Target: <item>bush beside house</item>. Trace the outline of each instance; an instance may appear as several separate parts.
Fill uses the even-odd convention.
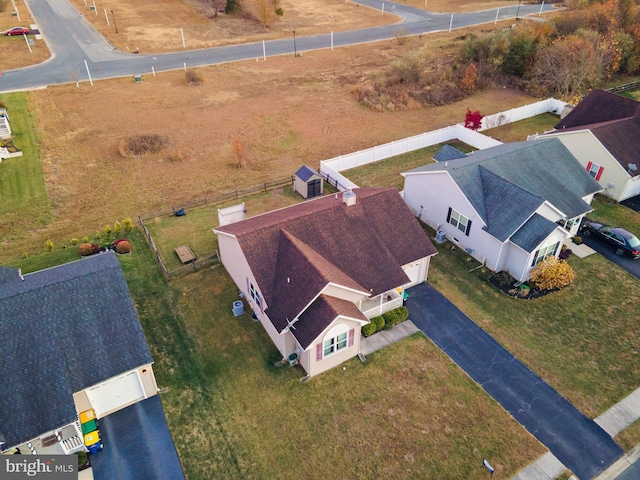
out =
[[[370,321],[370,323],[362,327],[362,332],[365,337],[367,337],[381,330],[389,330],[395,325],[408,319],[408,309],[403,306],[392,310],[380,316],[373,317]]]

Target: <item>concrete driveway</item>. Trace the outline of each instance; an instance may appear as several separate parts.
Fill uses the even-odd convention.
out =
[[[474,380],[544,445],[568,468],[581,480],[591,479],[602,472],[622,456],[623,451],[601,427],[581,413],[551,387],[530,370],[431,286],[425,283],[409,289],[410,296],[406,305],[409,310],[409,318],[440,348]]]

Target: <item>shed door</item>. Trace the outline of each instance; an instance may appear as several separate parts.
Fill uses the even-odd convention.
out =
[[[321,181],[320,179],[316,179],[308,182],[307,187],[307,198],[312,198],[321,194],[320,188],[321,186]]]
[[[104,415],[136,401],[144,399],[144,394],[141,383],[138,377],[137,370],[114,378],[86,390],[91,404],[98,418]]]
[[[420,262],[419,264],[409,267],[404,270],[406,274],[409,278],[412,286],[413,285],[420,283],[423,279],[420,278],[420,274],[422,265]]]

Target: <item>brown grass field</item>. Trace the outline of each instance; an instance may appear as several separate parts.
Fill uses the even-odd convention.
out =
[[[304,163],[316,168],[322,160],[463,121],[466,108],[471,107],[487,114],[529,103],[536,100],[520,92],[504,89],[482,92],[465,101],[443,107],[380,114],[365,109],[356,102],[351,91],[358,81],[384,69],[396,59],[410,51],[428,46],[439,52],[454,47],[463,32],[457,31],[455,37],[442,33],[400,45],[395,41],[308,53],[301,57],[282,57],[202,68],[204,83],[199,86],[188,86],[183,71],[146,75],[140,84],[128,78],[96,82],[93,88],[87,84],[52,87],[30,93],[31,108],[39,122],[43,168],[54,219],[45,229],[35,232],[3,232],[3,250],[14,255],[40,248],[49,236],[61,243],[103,227],[104,223],[184,202],[290,175]],[[163,153],[140,157],[121,157],[118,146],[129,134],[164,134],[171,143]],[[237,138],[246,153],[246,168],[232,168],[233,145]],[[17,235],[23,242],[11,242]]]
[[[4,35],[5,31],[13,27],[19,26],[29,28],[34,22],[24,3],[24,0],[15,0],[16,7],[20,16],[20,21],[12,15],[13,9],[10,1],[5,12],[0,12],[0,74],[5,70],[19,68],[40,63],[48,59],[51,55],[44,41],[35,39],[33,35],[28,37],[34,41],[34,45],[31,46],[32,52],[29,52],[29,48],[22,36],[14,37],[8,37]]]

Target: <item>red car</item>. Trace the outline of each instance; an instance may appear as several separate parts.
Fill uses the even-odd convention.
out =
[[[29,34],[29,29],[22,27],[14,27],[10,29],[6,31],[5,30],[5,35],[10,36]]]

